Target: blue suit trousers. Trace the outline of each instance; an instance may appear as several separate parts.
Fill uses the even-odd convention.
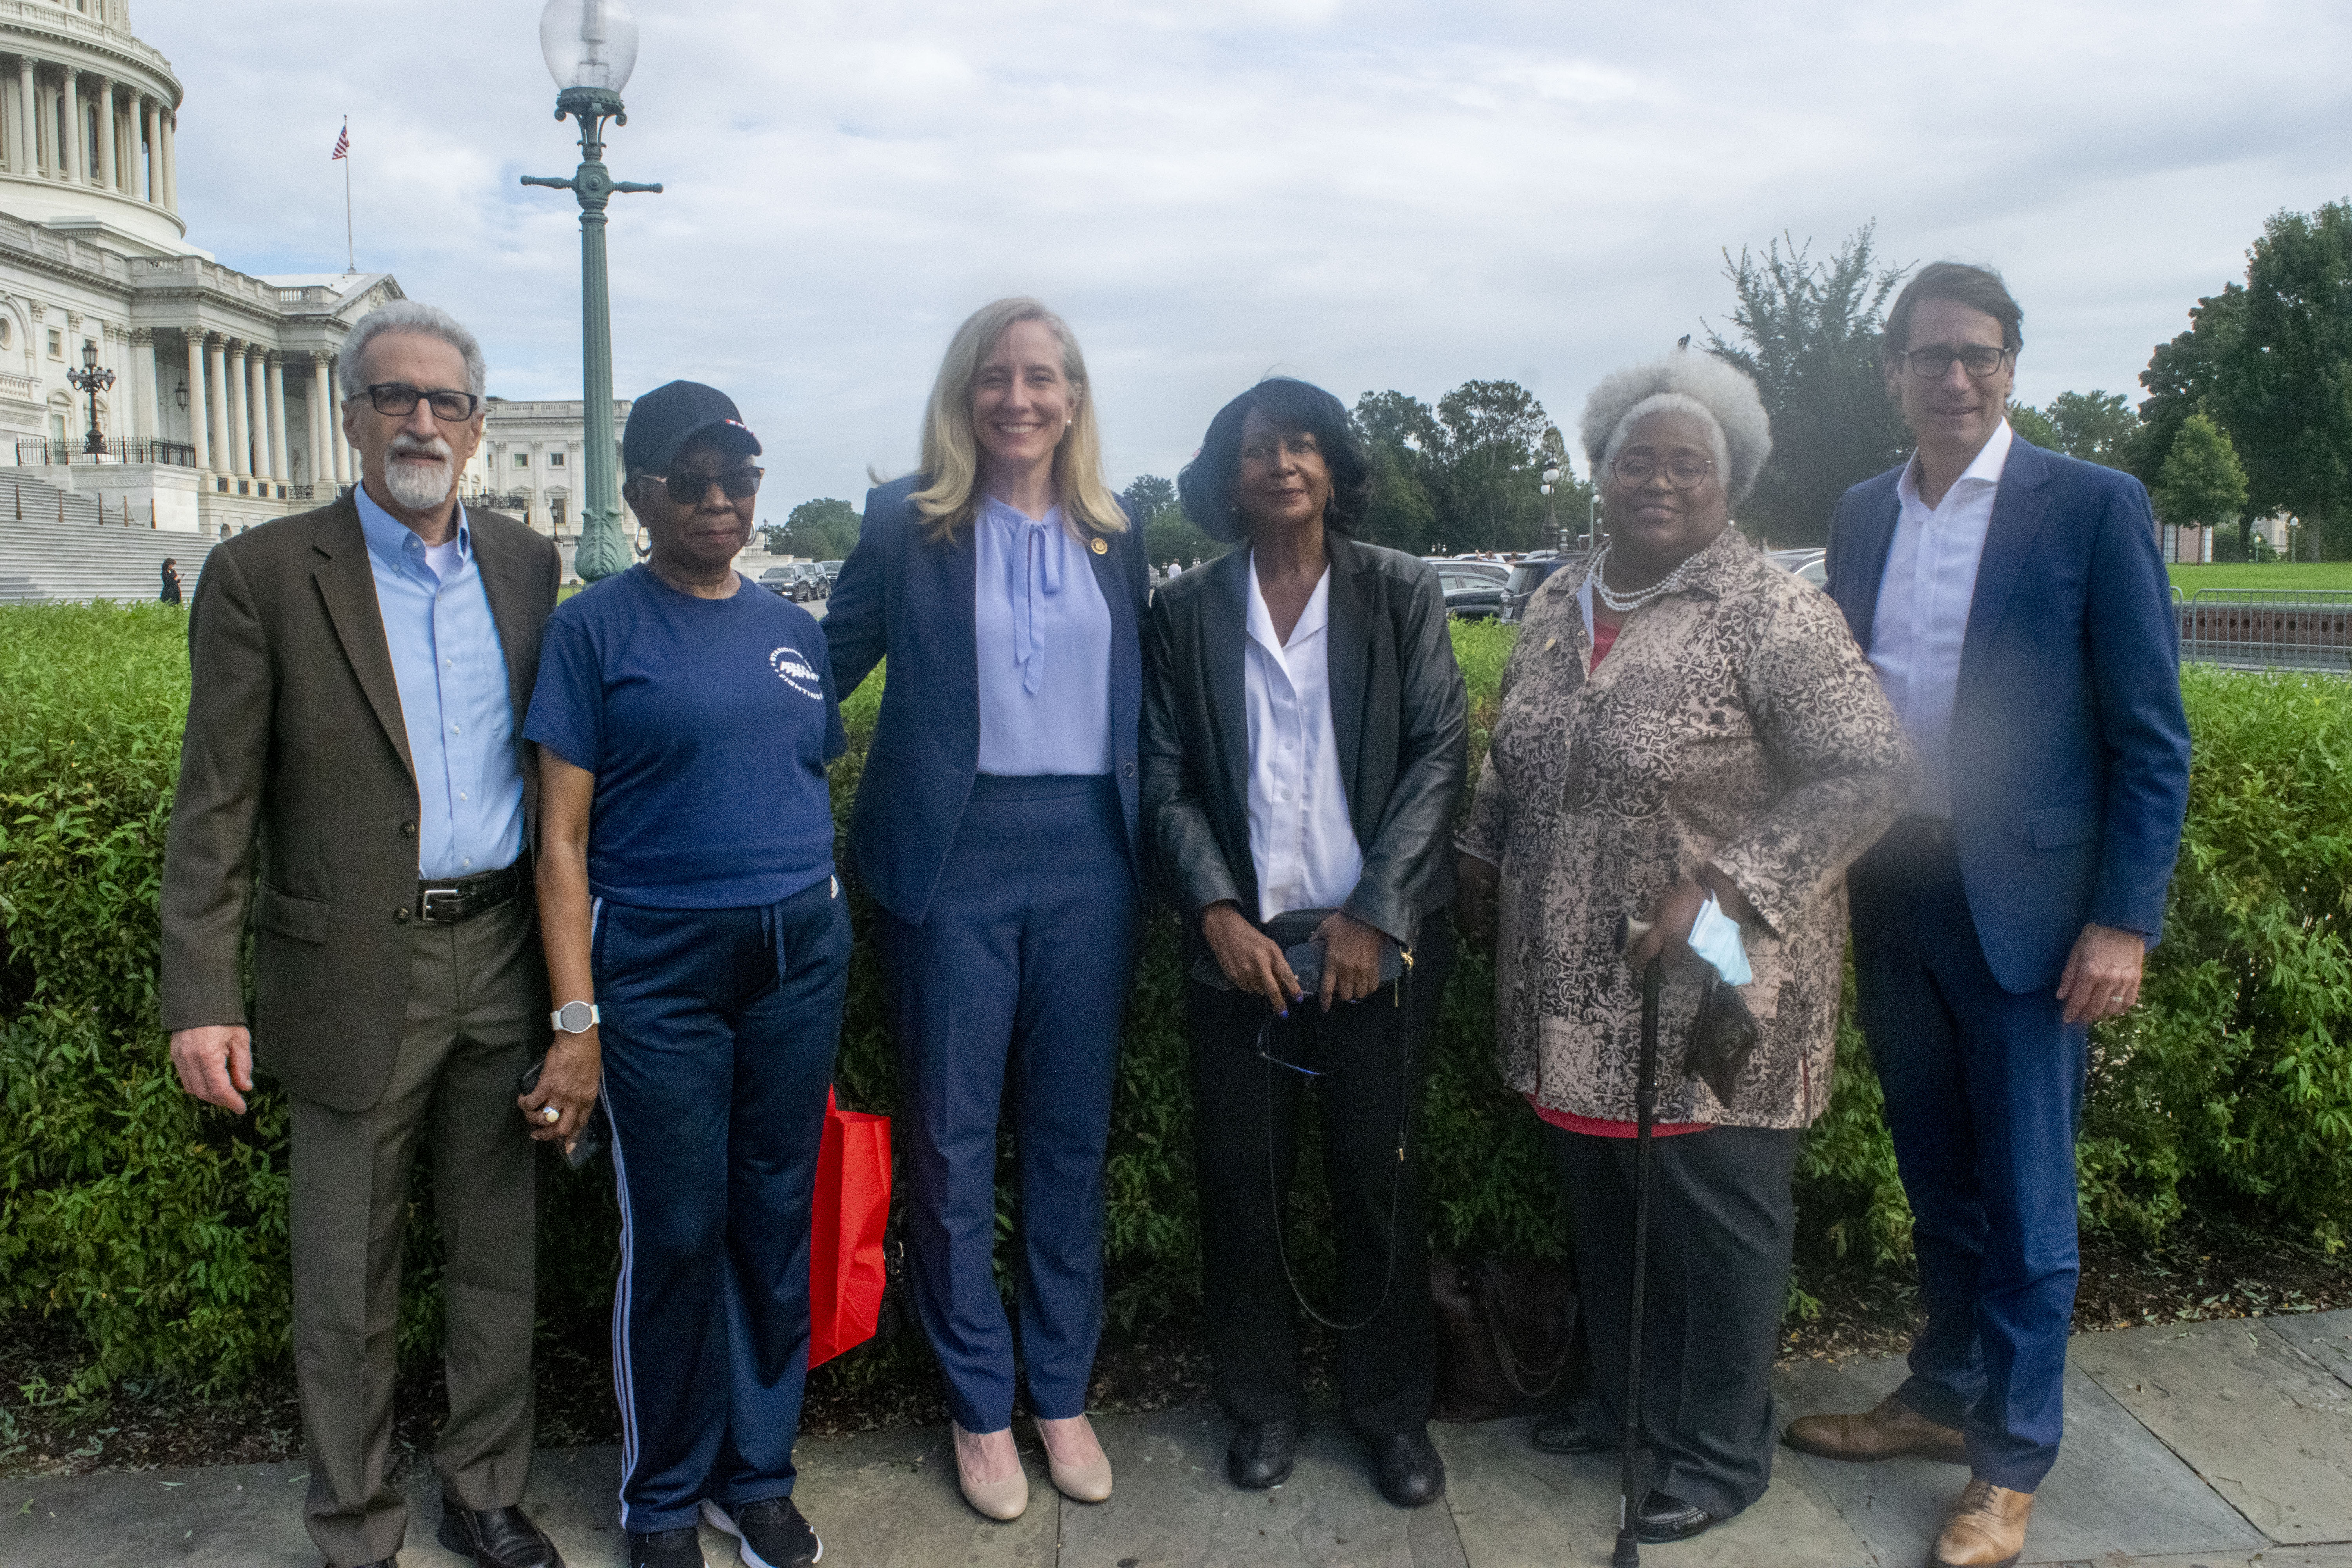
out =
[[[1101,1324],[1104,1172],[1114,1075],[1140,917],[1119,797],[1110,777],[978,777],[923,922],[916,926],[877,910],[878,935],[902,1067],[897,1135],[908,1181],[908,1238],[917,1313],[943,1371],[954,1421],[969,1432],[993,1432],[1010,1426],[1015,1384],[1014,1339],[993,1273],[998,1129],[1009,1078],[1019,1170],[1019,1347],[1033,1415],[1058,1419],[1083,1414]]]
[[[1947,821],[1907,816],[1850,872],[1859,1013],[1885,1097],[1885,1112],[1915,1221],[1914,1240],[1927,1324],[1912,1350],[1902,1400],[1923,1416],[1964,1431],[1973,1474],[2003,1488],[2032,1492],[2054,1462],[2063,1433],[2063,1375],[2079,1270],[2075,1147],[2087,1068],[2087,1028],[2065,1023],[2054,991],[2009,992],[1994,979],[1969,909]]]
[[[624,1231],[614,1319],[614,1362],[623,1430],[622,1516],[627,1531],[659,1531],[693,1525],[704,1498],[731,1509],[791,1493],[810,1338],[809,1240],[814,1187],[851,952],[845,903],[831,876],[772,906],[719,910],[655,910],[598,902],[592,947],[602,1026],[604,1098],[615,1133],[613,1152]]]

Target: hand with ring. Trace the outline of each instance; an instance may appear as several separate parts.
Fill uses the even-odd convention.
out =
[[[587,1123],[601,1081],[601,1047],[594,1026],[581,1034],[558,1033],[545,1056],[538,1083],[529,1094],[518,1096],[518,1104],[530,1127],[530,1136],[535,1141],[559,1141],[567,1151]]]
[[[2137,1004],[2142,981],[2146,940],[2141,933],[2093,923],[2086,925],[2073,948],[2056,993],[2068,1025],[2095,1023],[2120,1016]]]

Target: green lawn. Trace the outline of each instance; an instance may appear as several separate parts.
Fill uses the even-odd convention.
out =
[[[2231,563],[2203,564],[2176,564],[2167,567],[2172,583],[2186,595],[2200,588],[2227,589],[2326,589],[2352,590],[2352,561],[2262,564]]]

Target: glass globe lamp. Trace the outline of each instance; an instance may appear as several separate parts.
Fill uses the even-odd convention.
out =
[[[625,0],[549,0],[541,18],[540,33],[543,55],[551,76],[563,94],[593,94],[617,102],[635,66],[638,37],[637,23]]]

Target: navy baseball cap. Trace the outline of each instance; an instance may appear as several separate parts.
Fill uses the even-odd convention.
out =
[[[633,403],[623,437],[623,467],[628,476],[646,472],[665,475],[678,452],[697,437],[709,438],[749,456],[761,453],[761,445],[741,420],[736,405],[725,394],[705,384],[678,379],[649,392]]]

